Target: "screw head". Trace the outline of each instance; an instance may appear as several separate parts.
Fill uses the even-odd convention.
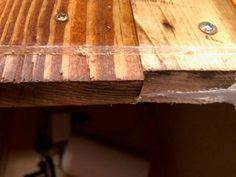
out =
[[[57,22],[67,22],[69,18],[69,17],[67,13],[63,11],[60,11],[56,14],[55,19]]]
[[[199,25],[199,29],[204,33],[208,34],[209,35],[213,35],[217,33],[218,31],[217,27],[213,24],[209,22],[205,21],[203,23],[202,21]]]

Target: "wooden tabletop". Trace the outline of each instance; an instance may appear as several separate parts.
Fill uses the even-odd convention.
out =
[[[236,35],[234,28],[236,24],[235,18],[236,10],[232,0],[202,0],[196,1],[188,0],[62,0],[0,0],[0,49],[1,53],[0,66],[1,83],[0,88],[0,106],[6,107],[13,106],[44,106],[105,104],[149,102],[179,102],[196,103],[227,102],[234,103],[236,70],[236,53],[231,51],[235,47]],[[129,47],[136,46],[144,47],[151,46],[156,47],[163,46],[157,51],[143,55],[122,53],[122,52],[106,55],[76,55],[61,51],[54,53],[29,52],[18,54],[14,47],[45,48],[60,46],[104,46],[120,47],[125,46]],[[216,26],[218,32],[213,35],[206,34],[199,30],[199,24],[204,21],[210,22]],[[56,18],[58,14],[62,15],[61,20]],[[199,49],[205,49],[198,52],[194,50]],[[183,52],[186,47],[190,49]],[[178,52],[174,52],[176,48]]]

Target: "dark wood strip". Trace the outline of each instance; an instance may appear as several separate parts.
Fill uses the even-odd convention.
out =
[[[4,29],[3,32],[1,42],[2,40],[2,44],[10,44],[14,37],[15,33],[15,28],[19,28],[17,26],[18,18],[21,18],[22,16],[22,9],[20,8],[24,8],[26,1],[21,0],[23,1],[17,0],[19,1],[15,1],[11,10],[10,12],[9,10],[9,16]],[[7,56],[6,58],[4,71],[3,76],[3,81],[6,82],[15,82],[17,78],[18,82],[19,81],[21,77],[21,70],[22,66],[19,66],[19,64],[23,64],[23,62],[19,60],[23,60],[24,59],[20,56]],[[26,20],[26,19],[23,18],[24,24]],[[28,7],[26,8],[29,8],[29,4]],[[20,41],[21,43],[23,42],[21,41]]]
[[[15,0],[8,0],[8,3],[4,9],[4,11],[1,15],[0,26],[0,38],[2,37],[4,29],[10,13],[9,13],[13,5],[14,1]]]
[[[23,67],[24,60],[24,56],[18,56],[17,67],[16,66],[15,80],[16,83],[20,83],[22,80],[21,79],[21,75]]]
[[[120,59],[120,60],[124,60],[126,64],[126,71],[127,73],[125,79],[130,80],[143,80],[144,78],[143,74],[142,69],[140,58],[139,56],[126,56],[121,58]]]
[[[2,15],[3,11],[7,4],[7,0],[1,0],[0,3],[0,17]]]
[[[107,81],[103,82],[44,82],[38,82],[15,84],[7,83],[1,85],[0,90],[0,106],[3,107],[15,106],[19,107],[30,106],[49,106],[72,105],[105,104],[128,103],[136,103],[142,84],[140,81],[130,82],[120,81],[110,82]]]
[[[4,56],[0,57],[0,80],[2,80],[2,77],[5,65],[6,57],[7,56]]]
[[[235,83],[236,71],[226,71],[222,72],[216,71],[201,71],[203,72],[195,71],[160,71],[158,72],[147,72],[145,75],[145,79],[140,97],[140,102],[171,102],[194,103],[210,103],[214,100],[223,100],[223,99],[231,96],[234,97],[233,87],[232,89],[230,89]],[[204,94],[202,96],[200,95],[205,92],[207,94]]]
[[[55,0],[44,0],[44,2],[41,11],[40,16],[38,20],[38,27],[37,36],[38,36],[37,40],[37,44],[41,45],[45,45],[48,43],[50,32],[50,19],[52,18],[52,14],[55,2]],[[46,55],[38,55],[35,63],[35,67],[33,69],[33,81],[43,81],[44,79],[45,60]]]
[[[33,69],[33,79],[31,80],[36,81],[42,81],[44,80],[44,76],[45,60],[45,55],[38,55]]]
[[[64,41],[65,27],[67,23],[59,22],[57,22],[56,25],[54,37],[54,45],[62,45]],[[69,0],[61,0],[61,3],[59,9],[56,10],[59,12],[67,12],[69,3]]]
[[[55,2],[55,0],[46,0],[46,7],[42,9],[42,14],[39,18],[38,27],[37,26],[38,30],[37,36],[38,34],[38,39],[37,43],[40,45],[46,45],[48,42],[49,37],[50,33],[50,21],[52,14]]]
[[[51,59],[51,70],[50,75],[49,77],[51,81],[62,81],[63,79],[62,74],[63,74],[61,70],[62,66],[62,55],[53,55]]]
[[[19,60],[19,56],[11,55],[7,55],[6,58],[5,65],[2,77],[2,81],[5,82],[15,82],[15,77],[18,64]]]
[[[71,20],[71,24],[70,39],[70,44],[81,45],[85,44],[86,42],[86,36],[87,12],[87,0],[79,0],[81,1],[76,1],[76,6],[73,10],[73,15],[70,20]]]
[[[101,20],[100,37],[99,45],[114,45],[114,32],[113,9],[113,1],[109,0],[100,0],[100,4],[98,18],[99,16],[99,21]],[[97,23],[99,24],[99,22]],[[102,7],[104,8],[101,8]]]
[[[88,61],[87,61],[86,57],[82,56],[71,56],[69,60],[69,80],[74,81],[88,81],[90,80],[89,69]]]
[[[112,5],[113,5],[112,1],[108,0],[97,0],[96,5],[96,11],[97,13],[95,17],[96,19],[95,25],[94,27],[97,34],[96,35],[96,40],[94,44],[95,45],[114,45],[114,35],[113,16]],[[94,59],[94,64],[96,67],[96,79],[101,80],[115,80],[116,78],[114,64],[114,57],[112,56],[99,56]],[[107,7],[112,7],[110,8]]]
[[[33,64],[32,60],[33,56],[31,55],[25,55],[22,69],[21,78],[23,82],[27,82],[32,81],[33,68]]]
[[[35,45],[37,41],[37,33],[38,27],[37,29],[39,16],[43,3],[43,0],[39,1],[40,0],[36,0],[32,2],[31,7],[28,13],[29,13],[28,17],[27,18],[28,22],[24,22],[26,23],[25,26],[26,32],[24,33],[24,37],[22,43],[24,44],[31,45]],[[24,58],[23,67],[22,65],[21,81],[27,82],[32,81],[33,77],[33,71],[35,62],[37,57],[33,55],[26,55]],[[34,60],[33,62],[33,58],[34,56]],[[17,77],[19,77],[18,75]]]
[[[15,23],[17,24],[14,26],[13,33],[11,36],[11,40],[10,43],[14,45],[18,45],[22,44],[24,36],[24,33],[22,33],[22,29],[26,28],[25,27],[27,17],[29,14],[29,10],[32,3],[32,0],[25,0],[27,1],[22,1],[21,9],[19,9],[19,14],[17,14],[17,19]],[[22,80],[22,72],[24,60],[24,56],[18,56],[17,67],[16,66],[15,77],[15,82],[21,82]]]
[[[21,12],[20,14],[16,14],[18,15],[17,20],[18,21],[14,23],[17,23],[14,30],[14,34],[12,34],[11,44],[15,45],[19,45],[22,44],[22,41],[24,37],[24,33],[22,31],[25,27],[27,17],[29,14],[29,10],[32,3],[32,0],[26,0],[28,1],[23,2]]]
[[[30,14],[30,16],[29,21],[27,26],[27,30],[24,37],[25,39],[25,43],[28,45],[35,45],[37,41],[37,36],[38,24],[37,26],[38,22],[39,14],[42,7],[43,1],[44,0],[36,0],[36,4],[35,2],[33,9],[29,12]]]
[[[72,15],[70,19],[70,39],[69,43],[72,45],[82,45],[86,43],[86,38],[87,10],[87,0],[83,0],[79,1],[75,1],[76,5],[70,9]],[[78,81],[86,81],[90,80],[89,67],[88,61],[86,57],[82,56],[70,56],[69,61],[69,74],[68,76],[69,80]]]
[[[20,0],[14,2],[16,3],[12,6],[16,5],[15,6],[12,12],[12,14],[11,12],[7,22],[9,22],[8,27],[7,25],[3,32],[3,33],[6,32],[4,36],[2,36],[2,43],[4,44],[8,44],[10,41],[12,37],[14,30],[17,18],[22,14],[19,14],[22,4],[23,4],[22,1],[18,1]]]
[[[55,81],[59,81],[63,80],[62,63],[62,58],[64,58],[60,55],[53,55],[51,60],[51,72],[49,76],[50,80]],[[65,28],[67,24],[67,23],[60,22],[56,22],[54,37],[54,42],[53,40],[54,45],[62,45],[64,42]],[[67,12],[68,10],[69,0],[61,0],[60,2],[59,9],[56,10],[59,12]]]

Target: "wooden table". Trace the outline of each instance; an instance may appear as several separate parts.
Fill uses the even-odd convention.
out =
[[[0,66],[1,83],[0,88],[0,107],[19,106],[49,106],[72,105],[107,104],[125,103],[154,102],[200,103],[223,102],[235,103],[236,98],[235,84],[236,72],[236,54],[234,48],[236,39],[235,26],[236,8],[231,0],[139,0],[0,0],[0,49],[1,53]],[[128,55],[122,52],[106,55],[76,55],[65,52],[63,47],[81,46],[85,45],[92,46],[102,46],[123,47],[140,46],[145,47],[149,46],[162,47],[163,51],[148,53],[144,55]],[[218,29],[218,33],[214,35],[208,35],[199,30],[198,26],[201,21],[208,21],[216,25]],[[60,51],[52,53],[40,53],[42,48],[47,48],[62,46]],[[55,17],[59,12],[68,14],[68,20],[64,22],[57,21]],[[18,47],[40,49],[36,52],[18,53]],[[200,48],[205,50],[195,51]]]

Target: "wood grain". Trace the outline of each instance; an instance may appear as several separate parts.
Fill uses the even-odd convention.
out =
[[[140,55],[127,55],[121,52],[113,55],[81,55],[64,53],[64,48],[60,52],[46,53],[34,52],[17,55],[13,51],[6,55],[0,55],[0,89],[6,93],[1,95],[1,106],[29,106],[86,104],[121,103],[126,103],[142,101],[161,101],[155,95],[165,94],[171,102],[183,102],[187,99],[193,100],[196,98],[188,97],[182,94],[178,94],[178,98],[170,94],[184,92],[204,93],[205,98],[211,94],[211,102],[219,102],[217,92],[212,96],[212,91],[225,91],[230,95],[235,94],[234,79],[236,71],[236,53],[225,48],[235,49],[236,35],[234,28],[236,23],[233,17],[236,16],[236,8],[233,0],[201,0],[197,2],[189,0],[81,0],[0,0],[0,45],[9,46],[9,50],[13,45],[20,46],[78,46],[82,45],[101,46],[163,46],[162,51],[152,54]],[[214,35],[206,35],[198,29],[199,22],[208,21],[216,25],[218,29],[218,33]],[[69,18],[67,22],[59,22],[55,20],[55,15],[59,12],[67,12]],[[169,52],[167,48],[177,48],[180,52]],[[192,72],[200,74],[199,78],[192,76]],[[222,83],[229,83],[228,88],[222,87]],[[196,48],[203,48],[205,51],[196,52]],[[196,82],[196,88],[189,83]],[[165,75],[167,71],[172,74]],[[40,98],[36,97],[39,92]],[[17,100],[21,98],[22,102]],[[211,77],[214,73],[215,77]]]
[[[1,107],[21,107],[28,106],[26,107],[37,106],[50,106],[83,105],[108,104],[118,104],[122,103],[126,104],[131,103],[137,103],[137,99],[139,95],[142,84],[140,81],[109,81],[77,82],[68,82],[26,82],[17,84],[7,83],[1,84],[0,91],[0,103]]]
[[[135,29],[132,13],[129,0],[114,1],[110,0],[77,0],[73,1],[65,0],[35,0],[31,1],[27,0],[1,0],[2,6],[0,21],[1,26],[0,30],[1,44],[10,45],[60,45],[83,45],[87,44],[92,45],[137,45]],[[23,71],[17,74],[27,75],[23,80],[21,75],[16,82],[44,80],[51,81],[76,80],[142,80],[142,73],[139,61],[139,57],[133,57],[133,59],[123,56],[118,59],[122,61],[117,61],[113,56],[105,57],[100,56],[95,59],[94,58],[75,56],[41,56],[37,55],[33,56],[23,55],[25,67],[22,68],[30,70],[26,72]],[[55,15],[61,11],[67,12],[69,16],[69,21],[65,23],[60,23],[55,20]],[[10,68],[10,72],[14,72],[13,68],[17,63],[11,58],[7,64]],[[14,75],[9,79],[5,74],[3,79],[12,82]],[[136,67],[135,72],[130,71],[130,65]],[[122,9],[117,15],[116,9]],[[121,76],[122,70],[132,72],[125,72]],[[43,70],[39,72],[40,67]],[[129,39],[125,39],[128,35]],[[76,73],[76,70],[81,70]]]
[[[138,96],[138,92],[141,88],[141,84],[143,79],[143,73],[139,57],[115,56],[89,56],[49,54],[42,54],[38,53],[20,55],[5,55],[0,57],[0,82],[2,82],[0,89],[10,95],[16,95],[8,98],[1,94],[2,106],[7,105],[21,106],[26,105],[31,106],[44,105],[83,104],[106,102],[104,103],[122,102],[122,97],[124,102],[134,101]],[[56,46],[60,45],[67,46],[90,45],[102,46],[109,45],[137,45],[137,40],[132,11],[129,0],[57,0],[0,0],[0,45],[8,45],[10,49],[12,45],[35,46]],[[62,11],[68,13],[69,19],[66,23],[55,21],[55,15]],[[56,90],[61,90],[60,94],[66,93],[68,97],[55,94]],[[28,85],[23,83],[32,83],[34,89],[29,89]],[[103,97],[99,99],[100,89],[104,91]],[[21,103],[16,103],[19,96],[23,99]],[[36,97],[37,92],[42,96],[39,101]],[[90,99],[91,94],[94,99],[86,101],[86,97]],[[57,101],[43,101],[55,98]],[[62,84],[63,88],[53,88]],[[77,101],[70,100],[70,98],[76,97]],[[73,92],[77,95],[71,95],[67,94]],[[117,98],[120,92],[125,92],[120,94],[120,98]],[[95,94],[98,97],[96,102]],[[60,97],[66,100],[57,99]],[[51,98],[45,98],[46,95]]]
[[[163,50],[159,53],[140,56],[145,74],[145,79],[142,91],[140,95],[140,101],[147,102],[176,102],[199,103],[222,102],[227,102],[236,103],[234,99],[236,91],[234,86],[236,75],[236,57],[235,52],[229,52],[223,49],[229,47],[235,48],[236,36],[234,27],[236,23],[233,17],[236,17],[236,9],[231,0],[202,0],[198,1],[188,0],[131,0],[137,30],[138,38],[140,45],[157,46],[163,46]],[[199,30],[198,25],[204,21],[209,21],[218,27],[218,33],[214,35],[208,35]],[[170,47],[179,49],[181,52],[167,52]],[[206,52],[195,52],[196,48],[203,48]],[[184,52],[184,47],[189,48]]]
[[[202,0],[197,2],[192,0],[183,1],[181,0],[132,0],[132,4],[137,30],[140,45],[164,46],[169,47],[180,47],[184,46],[189,47],[202,47],[209,51],[209,53],[196,53],[190,50],[185,54],[174,53],[170,53],[142,56],[142,63],[145,71],[166,70],[203,70],[222,71],[236,70],[235,52],[222,55],[210,54],[210,48],[218,47],[219,50],[223,47],[235,47],[236,35],[234,28],[236,22],[233,17],[236,16],[236,9],[230,0]],[[200,31],[198,27],[199,23],[204,21],[208,21],[216,25],[218,29],[218,33],[214,35],[207,35]]]
[[[235,84],[236,72],[227,71],[223,72],[213,71],[201,71],[203,72],[195,71],[160,71],[156,72],[150,72],[146,73],[146,77],[145,82],[143,86],[140,98],[140,102],[157,102],[164,103],[162,102],[171,103],[188,103],[201,104],[212,103],[219,102],[217,103],[225,102],[235,104],[235,93]]]

